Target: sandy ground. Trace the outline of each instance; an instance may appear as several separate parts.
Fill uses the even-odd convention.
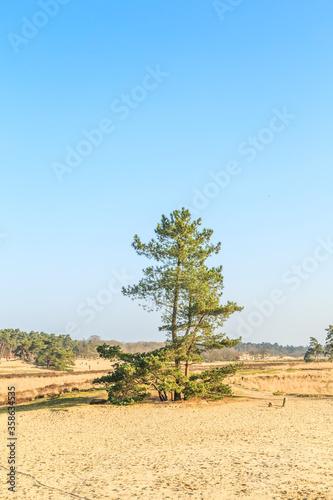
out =
[[[17,493],[8,495],[6,481],[6,414],[0,414],[1,442],[1,487],[0,498],[7,499],[108,499],[238,499],[333,499],[333,444],[332,431],[333,399],[289,398],[285,408],[281,408],[281,398],[272,398],[273,407],[269,408],[266,399],[232,401],[219,403],[178,403],[146,404],[128,407],[96,406],[73,406],[64,411],[47,409],[17,413],[17,442],[18,464]]]

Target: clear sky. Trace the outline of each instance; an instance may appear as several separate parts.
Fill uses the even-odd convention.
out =
[[[147,241],[161,216],[185,205],[203,221],[203,226],[214,229],[214,240],[223,242],[221,254],[211,263],[224,265],[225,301],[234,300],[245,309],[225,325],[225,331],[234,337],[242,333],[244,341],[307,345],[310,335],[324,341],[326,328],[333,323],[332,301],[333,293],[332,161],[333,89],[333,3],[328,0],[235,1],[177,0],[162,1],[114,0],[29,0],[0,4],[1,105],[1,140],[2,146],[0,240],[1,327],[58,333],[71,332],[74,338],[86,338],[93,334],[124,341],[165,339],[158,331],[159,314],[148,314],[119,292],[121,285],[138,281],[147,262],[130,248],[134,233]]]

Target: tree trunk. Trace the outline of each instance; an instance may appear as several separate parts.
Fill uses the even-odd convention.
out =
[[[180,281],[181,270],[180,265],[180,261],[178,258],[177,267],[176,285],[174,295],[173,309],[172,316],[172,326],[171,324],[172,332],[172,342],[176,342],[177,338],[176,327],[177,316],[178,306],[179,291]]]
[[[165,392],[164,390],[163,392],[159,392],[159,395],[160,401],[167,401],[168,399],[168,397],[166,393]]]
[[[178,301],[179,296],[180,278],[181,274],[180,259],[178,259],[177,266],[176,286],[175,288],[173,308],[172,317],[172,341],[174,344],[177,340],[176,323],[177,323]],[[174,401],[178,401],[181,400],[181,394],[175,391],[174,394]],[[180,362],[176,361],[174,366],[179,367],[180,366]]]

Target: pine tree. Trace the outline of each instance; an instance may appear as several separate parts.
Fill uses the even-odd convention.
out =
[[[320,344],[319,344],[318,340],[313,337],[310,337],[310,343],[308,349],[305,354],[304,356],[304,360],[308,362],[313,360],[313,356],[315,359],[315,361],[318,361],[318,357],[323,351],[322,345]]]
[[[138,254],[153,260],[157,263],[143,270],[144,277],[137,284],[123,289],[123,294],[133,299],[139,299],[141,305],[148,310],[161,310],[163,324],[159,329],[167,332],[168,337],[167,346],[153,353],[137,355],[131,358],[112,347],[102,346],[96,348],[102,356],[119,361],[113,374],[103,379],[103,383],[110,382],[109,392],[110,400],[119,402],[120,392],[126,400],[135,401],[145,394],[141,387],[153,386],[148,374],[153,370],[155,379],[154,383],[162,400],[164,390],[166,398],[169,391],[172,399],[177,400],[197,394],[206,397],[218,397],[218,387],[220,396],[228,389],[222,383],[223,378],[234,372],[236,368],[231,367],[215,372],[207,371],[203,377],[189,374],[189,365],[203,361],[201,354],[207,350],[234,347],[241,339],[231,340],[223,333],[215,333],[234,312],[243,309],[233,302],[229,302],[225,305],[220,304],[223,288],[222,266],[209,268],[205,264],[209,256],[219,253],[222,244],[211,244],[212,230],[200,229],[201,219],[192,221],[189,211],[184,209],[173,211],[168,219],[165,215],[155,230],[156,238],[145,245],[136,234],[132,245]],[[129,392],[128,382],[131,377],[139,392],[137,396]],[[160,369],[158,376],[153,369],[155,361]],[[126,369],[122,363],[128,364]],[[182,365],[186,366],[182,372]],[[128,397],[123,395],[127,392]]]
[[[143,307],[149,310],[155,309],[159,310],[163,308],[165,314],[171,318],[169,328],[173,342],[177,340],[177,319],[180,293],[189,281],[188,270],[195,265],[199,265],[205,261],[208,256],[219,253],[220,243],[214,245],[209,242],[214,231],[204,229],[200,231],[201,218],[192,222],[190,212],[184,208],[180,211],[176,210],[170,214],[170,219],[162,214],[162,219],[155,230],[156,237],[147,244],[142,243],[136,234],[132,245],[138,255],[143,255],[149,259],[153,259],[159,264],[143,270],[144,278],[136,285],[123,288],[123,294],[130,297],[139,299],[142,303]]]
[[[333,327],[331,324],[327,330],[326,328],[327,333],[325,346],[325,350],[324,351],[326,356],[328,356],[329,360],[329,361],[333,361]]]
[[[195,354],[200,354],[208,350],[234,347],[238,344],[239,340],[232,340],[228,338],[222,333],[215,333],[217,328],[222,327],[224,323],[234,312],[243,310],[233,302],[229,302],[225,305],[220,305],[220,298],[223,292],[223,285],[222,266],[208,268],[203,262],[199,265],[189,265],[185,272],[186,282],[180,294],[178,321],[177,327],[178,335],[181,340],[186,346],[186,361],[185,375],[189,376],[189,367],[191,360],[191,356]],[[169,329],[168,324],[160,329]],[[164,315],[164,320],[167,320],[167,315]]]

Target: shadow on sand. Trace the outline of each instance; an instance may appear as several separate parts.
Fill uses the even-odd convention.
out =
[[[21,412],[31,411],[38,410],[49,409],[57,411],[66,411],[72,407],[84,405],[89,405],[91,399],[95,397],[106,397],[107,395],[106,390],[95,390],[97,391],[81,392],[77,393],[77,395],[72,394],[68,395],[56,396],[43,399],[35,400],[27,403],[23,403],[15,406],[16,413]],[[0,415],[8,412],[8,406],[0,407]]]

